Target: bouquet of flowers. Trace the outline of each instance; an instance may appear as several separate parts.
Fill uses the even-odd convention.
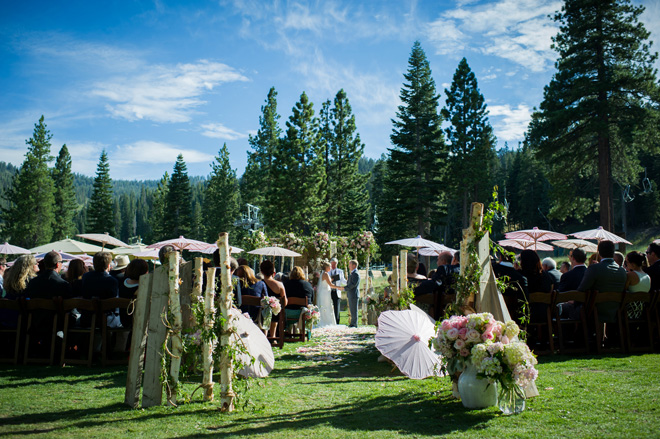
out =
[[[303,315],[303,320],[304,318],[306,326],[309,330],[310,328],[318,323],[320,319],[320,311],[318,307],[314,305],[310,305],[307,307],[303,307],[301,311]]]
[[[271,323],[273,315],[278,315],[281,311],[281,304],[277,298],[270,296],[266,296],[261,299],[262,313],[262,323],[261,325],[262,329],[268,329]]]

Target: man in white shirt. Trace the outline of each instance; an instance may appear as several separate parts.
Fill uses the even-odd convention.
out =
[[[344,273],[343,270],[337,267],[338,262],[337,258],[333,258],[330,260],[331,268],[329,274],[333,283],[337,284],[337,281],[345,281]],[[341,298],[340,293],[335,289],[331,289],[331,296],[333,305],[335,317],[335,321],[339,324],[340,312],[340,302]]]

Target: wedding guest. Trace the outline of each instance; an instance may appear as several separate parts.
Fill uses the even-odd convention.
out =
[[[589,258],[588,262],[588,266],[591,266],[598,263],[599,261],[598,253],[593,253]]]
[[[287,297],[295,297],[302,298],[307,297],[309,305],[313,303],[314,290],[311,284],[306,280],[304,272],[302,268],[296,265],[291,272],[288,280],[283,283],[284,287],[286,291]],[[287,308],[292,309],[300,309],[301,305],[288,305]],[[326,264],[329,268],[330,263],[324,262],[323,267],[325,270]]]
[[[426,266],[421,262],[419,262],[418,266],[417,273],[421,275],[421,276],[428,277],[427,272]]]
[[[84,262],[80,259],[74,259],[69,262],[69,267],[66,274],[66,278],[67,282],[71,285],[71,297],[82,297],[82,276],[88,271],[86,266]]]
[[[650,276],[651,282],[651,290],[654,291],[660,290],[660,244],[653,241],[648,247],[646,251],[646,255],[648,262],[648,267],[643,270]]]
[[[118,297],[118,283],[116,279],[112,277],[109,273],[112,260],[112,255],[108,252],[103,251],[95,254],[93,258],[93,270],[84,274],[82,278],[82,298],[89,299],[96,297],[101,299],[105,299]]]
[[[622,252],[616,251],[613,258],[616,263],[622,268],[625,260],[625,257]]]
[[[159,249],[158,257],[161,264],[161,265],[168,266],[169,263],[167,257],[168,253],[176,251],[175,247],[172,245],[165,245]]]
[[[438,285],[439,293],[442,294],[453,294],[454,292],[451,286],[455,283],[456,277],[460,274],[460,269],[459,265],[455,264],[455,255],[448,251],[439,253],[437,260],[437,264],[438,266],[432,280]]]
[[[561,276],[561,272],[556,268],[556,261],[548,256],[547,258],[543,259],[542,263],[542,267],[544,271],[548,273],[551,277],[553,282],[553,286],[556,291],[557,288],[560,281]]]
[[[241,284],[241,290],[242,296],[252,296],[262,298],[268,296],[267,289],[264,282],[256,278],[253,270],[247,265],[241,265],[235,272]],[[251,306],[243,305],[240,307],[242,312],[247,312],[253,320],[257,320],[261,307],[259,306]]]
[[[118,297],[132,299],[136,297],[139,284],[139,280],[141,276],[148,273],[148,264],[145,260],[139,259],[135,259],[126,266],[123,279],[119,284]]]
[[[263,282],[265,283],[267,290],[268,296],[273,296],[279,299],[283,311],[286,306],[287,300],[286,291],[284,285],[280,282],[275,280],[273,277],[275,273],[275,268],[271,260],[265,260],[260,265],[260,270],[264,278]],[[271,322],[271,326],[269,332],[269,337],[274,337],[277,329],[278,321],[275,315]]]
[[[573,291],[577,290],[583,278],[587,268],[585,264],[586,260],[586,252],[582,249],[576,248],[571,251],[569,255],[569,260],[571,264],[571,270],[562,275],[558,288],[559,292],[568,291]]]
[[[62,267],[62,259],[60,254],[55,251],[50,251],[44,255],[44,269],[39,272],[35,278],[31,279],[25,291],[25,297],[30,298],[43,298],[48,299],[56,297],[71,298],[71,285],[58,274]]]
[[[124,280],[125,274],[126,269],[130,262],[129,256],[123,255],[117,255],[113,261],[113,265],[110,271],[110,275],[116,279],[120,285]]]
[[[408,284],[414,287],[420,284],[422,280],[426,280],[426,277],[418,274],[418,270],[419,264],[417,257],[411,253],[407,253],[407,276]]]
[[[497,278],[508,277],[507,285],[506,289],[502,292],[503,295],[512,297],[516,299],[516,303],[524,298],[527,290],[527,279],[518,271],[514,267],[512,253],[501,251],[499,254],[499,262],[492,265],[494,275]],[[509,310],[512,315],[518,315],[517,307],[515,310]]]
[[[527,299],[529,294],[538,292],[551,294],[553,287],[553,279],[547,272],[543,271],[540,259],[536,252],[527,248],[520,253],[521,274],[527,279]],[[548,305],[544,304],[535,303],[530,305],[530,318],[532,322],[544,321],[546,310]]]
[[[7,266],[7,262],[5,258],[4,257],[0,257],[0,297],[4,297],[4,292],[3,279]]]
[[[560,266],[560,268],[559,270],[562,275],[568,272],[571,268],[571,264],[567,261],[563,261]]]
[[[647,263],[645,254],[637,251],[632,251],[627,254],[625,262],[625,266],[627,270],[627,276],[625,290],[630,293],[641,292],[649,292],[651,288],[651,280],[649,275],[642,270],[644,265]],[[638,319],[641,315],[643,311],[643,303],[639,302],[632,302],[627,305],[626,311],[630,319]]]
[[[37,260],[31,255],[21,255],[14,261],[13,265],[4,272],[4,281],[5,299],[16,300],[24,296],[24,293],[30,280],[36,276],[38,269]],[[16,328],[18,320],[18,312],[10,310],[0,310],[0,326],[8,328]]]

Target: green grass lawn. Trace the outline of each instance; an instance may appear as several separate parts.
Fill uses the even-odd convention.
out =
[[[0,366],[0,437],[62,437],[186,437],[213,436],[286,438],[297,437],[385,438],[390,437],[564,437],[571,438],[594,437],[658,437],[660,433],[660,404],[658,400],[660,355],[625,355],[605,357],[544,357],[540,359],[538,386],[541,395],[527,401],[527,409],[520,415],[505,417],[494,407],[481,410],[468,410],[451,397],[449,380],[445,378],[414,381],[403,377],[386,363],[380,363],[370,334],[353,334],[354,341],[367,347],[358,352],[345,352],[323,361],[306,360],[296,349],[300,347],[312,347],[324,340],[317,338],[305,344],[289,344],[276,352],[276,368],[268,379],[254,382],[247,396],[247,406],[229,414],[219,413],[217,403],[200,403],[200,391],[194,396],[197,401],[175,407],[161,407],[133,410],[123,405],[126,374],[123,367],[104,368],[21,366]],[[189,394],[198,383],[185,383],[185,389]]]

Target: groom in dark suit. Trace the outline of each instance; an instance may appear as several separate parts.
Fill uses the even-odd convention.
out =
[[[349,327],[357,327],[358,317],[358,308],[359,294],[360,276],[357,269],[359,263],[355,260],[350,260],[349,265],[350,273],[345,287],[344,288],[347,294],[348,304],[351,316]]]

